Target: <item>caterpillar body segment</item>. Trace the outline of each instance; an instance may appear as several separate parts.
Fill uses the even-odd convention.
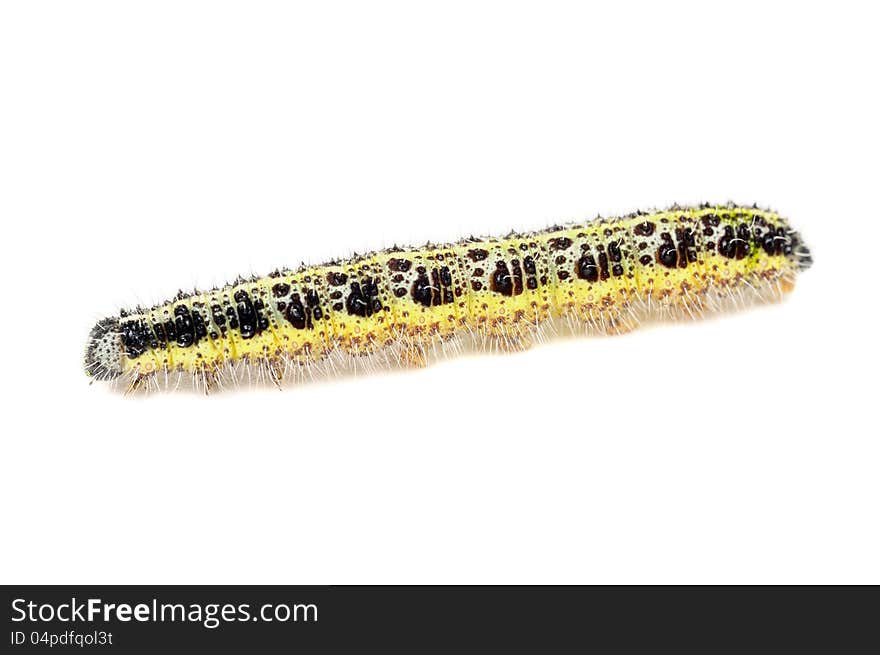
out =
[[[470,238],[454,244],[389,249],[345,260],[243,280],[204,293],[180,294],[171,301],[148,309],[139,308],[99,321],[90,334],[85,355],[85,372],[95,379],[110,380],[128,390],[175,385],[185,378],[206,391],[245,379],[275,383],[306,380],[317,370],[333,371],[365,361],[419,367],[438,354],[457,351],[466,336],[480,349],[518,351],[560,329],[606,334],[627,332],[646,319],[696,318],[705,313],[778,298],[793,287],[795,276],[812,263],[809,251],[787,221],[773,211],[729,204],[721,206],[678,207],[497,238]]]

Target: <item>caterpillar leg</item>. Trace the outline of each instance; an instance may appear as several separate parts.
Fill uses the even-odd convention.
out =
[[[489,324],[483,329],[477,331],[476,336],[480,349],[492,352],[509,353],[520,352],[530,349],[534,344],[536,337],[536,326],[524,320],[517,320],[510,322],[499,320]]]
[[[219,381],[217,376],[214,372],[205,370],[203,373],[201,383],[204,395],[208,395],[220,389]]]
[[[286,362],[281,359],[268,359],[266,362],[266,369],[268,377],[276,388],[280,390],[282,389],[282,382],[284,381],[286,370]]]
[[[150,377],[154,375],[153,373],[143,374],[145,373],[135,372],[130,379],[128,384],[124,392],[124,395],[129,395],[141,389],[143,389],[145,384]]]
[[[534,344],[534,335],[529,332],[520,332],[512,335],[503,335],[496,337],[497,341],[498,350],[508,353],[525,351],[531,348]]]
[[[192,372],[192,386],[194,390],[200,391],[206,396],[222,388],[219,379],[219,371],[215,365],[205,363]]]
[[[636,310],[631,306],[599,308],[594,305],[583,305],[571,308],[566,315],[566,319],[574,332],[585,332],[589,334],[610,335],[619,335],[627,333],[638,327],[640,323]]]
[[[421,345],[414,343],[404,345],[399,351],[397,358],[399,365],[409,368],[424,368],[428,366],[427,355],[424,349]]]
[[[631,311],[624,310],[608,313],[606,317],[605,323],[607,327],[605,333],[612,335],[621,335],[632,331],[638,327],[640,323],[636,315]]]

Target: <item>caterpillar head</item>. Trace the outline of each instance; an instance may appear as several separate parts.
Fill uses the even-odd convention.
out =
[[[109,380],[119,377],[122,373],[123,342],[119,319],[111,317],[100,320],[91,331],[88,340],[85,354],[84,365],[86,374],[94,379],[103,380]]]
[[[809,269],[813,263],[813,259],[809,248],[805,245],[799,232],[793,231],[789,233],[790,241],[790,252],[789,256],[799,271],[803,271]]]

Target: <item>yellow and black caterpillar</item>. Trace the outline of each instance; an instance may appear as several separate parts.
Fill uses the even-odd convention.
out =
[[[813,263],[809,251],[788,222],[773,211],[730,204],[721,206],[678,207],[494,238],[471,238],[452,244],[390,249],[348,259],[236,281],[208,292],[180,293],[173,300],[148,309],[139,308],[99,321],[89,336],[85,357],[85,372],[94,379],[115,381],[130,390],[189,380],[205,392],[246,377],[275,383],[310,376],[315,365],[331,369],[352,358],[404,365],[424,365],[433,353],[459,347],[461,335],[473,338],[480,348],[521,350],[557,327],[603,334],[624,332],[651,318],[696,317],[708,311],[777,299],[792,288],[796,274]]]

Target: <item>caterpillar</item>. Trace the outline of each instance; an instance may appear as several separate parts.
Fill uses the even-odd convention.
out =
[[[467,340],[479,349],[517,351],[562,330],[598,334],[619,334],[633,329],[643,321],[698,317],[706,313],[779,299],[793,288],[796,274],[812,265],[812,256],[800,237],[778,213],[753,206],[703,204],[627,215],[494,238],[468,238],[456,243],[409,248],[396,247],[315,266],[278,270],[262,277],[243,278],[206,292],[179,293],[173,299],[150,308],[138,307],[98,321],[88,337],[84,363],[86,375],[127,390],[188,386],[207,392],[247,379],[281,386],[283,382],[308,380],[317,371],[334,371],[353,362],[422,367],[438,355],[460,351]]]

